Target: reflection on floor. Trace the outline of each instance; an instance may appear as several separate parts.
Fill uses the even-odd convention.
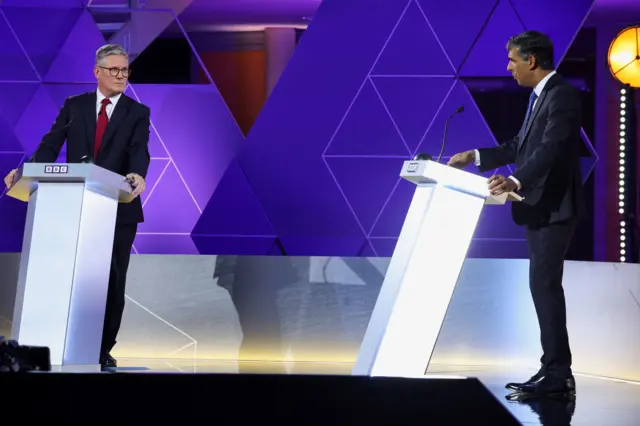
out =
[[[585,376],[576,373],[577,395],[575,402],[549,402],[536,406],[523,403],[515,403],[504,400],[508,392],[504,387],[505,382],[516,380],[524,380],[535,372],[516,369],[485,367],[453,366],[430,366],[429,375],[449,375],[471,377],[477,377],[513,414],[523,425],[592,426],[614,425],[619,426],[637,426],[640,418],[640,382],[629,382]],[[182,360],[134,359],[119,359],[119,372],[143,373],[147,372],[178,373],[222,373],[235,374],[239,373],[270,374],[312,374],[349,375],[353,365],[349,363],[273,362],[202,361]]]

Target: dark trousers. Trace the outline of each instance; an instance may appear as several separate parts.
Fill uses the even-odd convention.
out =
[[[571,374],[572,355],[570,349],[566,321],[566,309],[565,298],[562,284],[564,260],[576,227],[576,221],[569,221],[548,225],[533,229],[527,229],[527,239],[530,255],[530,288],[539,324],[541,341],[543,352],[541,360],[542,368],[546,376],[564,379]]]
[[[127,274],[131,251],[137,230],[137,224],[116,224],[115,230],[107,299],[103,332],[101,352],[102,357],[108,355],[116,343],[116,338],[120,327],[125,304],[125,290]]]

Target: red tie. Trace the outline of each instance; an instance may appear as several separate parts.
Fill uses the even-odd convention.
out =
[[[111,103],[109,98],[104,98],[101,103],[101,108],[99,112],[98,117],[96,128],[94,160],[97,159],[98,155],[101,145],[104,134],[109,120],[106,110],[106,106]]]

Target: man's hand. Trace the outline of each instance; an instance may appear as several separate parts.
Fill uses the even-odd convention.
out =
[[[512,192],[517,190],[517,184],[511,179],[506,178],[502,175],[493,175],[488,179],[489,189],[492,195],[499,195],[505,192]]]
[[[135,173],[131,173],[126,176],[126,178],[131,184],[134,189],[132,194],[134,198],[138,196],[145,191],[146,187],[145,179]]]
[[[16,172],[17,174],[17,169],[13,169],[15,170],[10,171],[8,175],[4,178],[4,182],[7,189],[9,189],[15,182],[14,183]]]
[[[465,168],[470,164],[475,161],[475,151],[472,150],[461,153],[458,153],[451,157],[448,162],[447,165],[457,168]]]

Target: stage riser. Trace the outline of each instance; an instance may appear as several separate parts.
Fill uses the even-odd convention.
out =
[[[259,359],[354,362],[388,264],[390,259],[302,257],[169,256],[133,255],[128,280],[128,296],[122,328],[114,355],[118,357],[224,359]],[[508,365],[537,368],[540,354],[538,325],[528,289],[528,264],[527,260],[469,259],[465,264],[432,359],[434,365]],[[567,262],[565,269],[565,289],[568,307],[568,318],[575,372],[640,381],[640,265],[579,262]],[[0,333],[8,336],[19,256],[9,254],[0,256]],[[435,275],[432,271],[425,271],[425,286]]]

